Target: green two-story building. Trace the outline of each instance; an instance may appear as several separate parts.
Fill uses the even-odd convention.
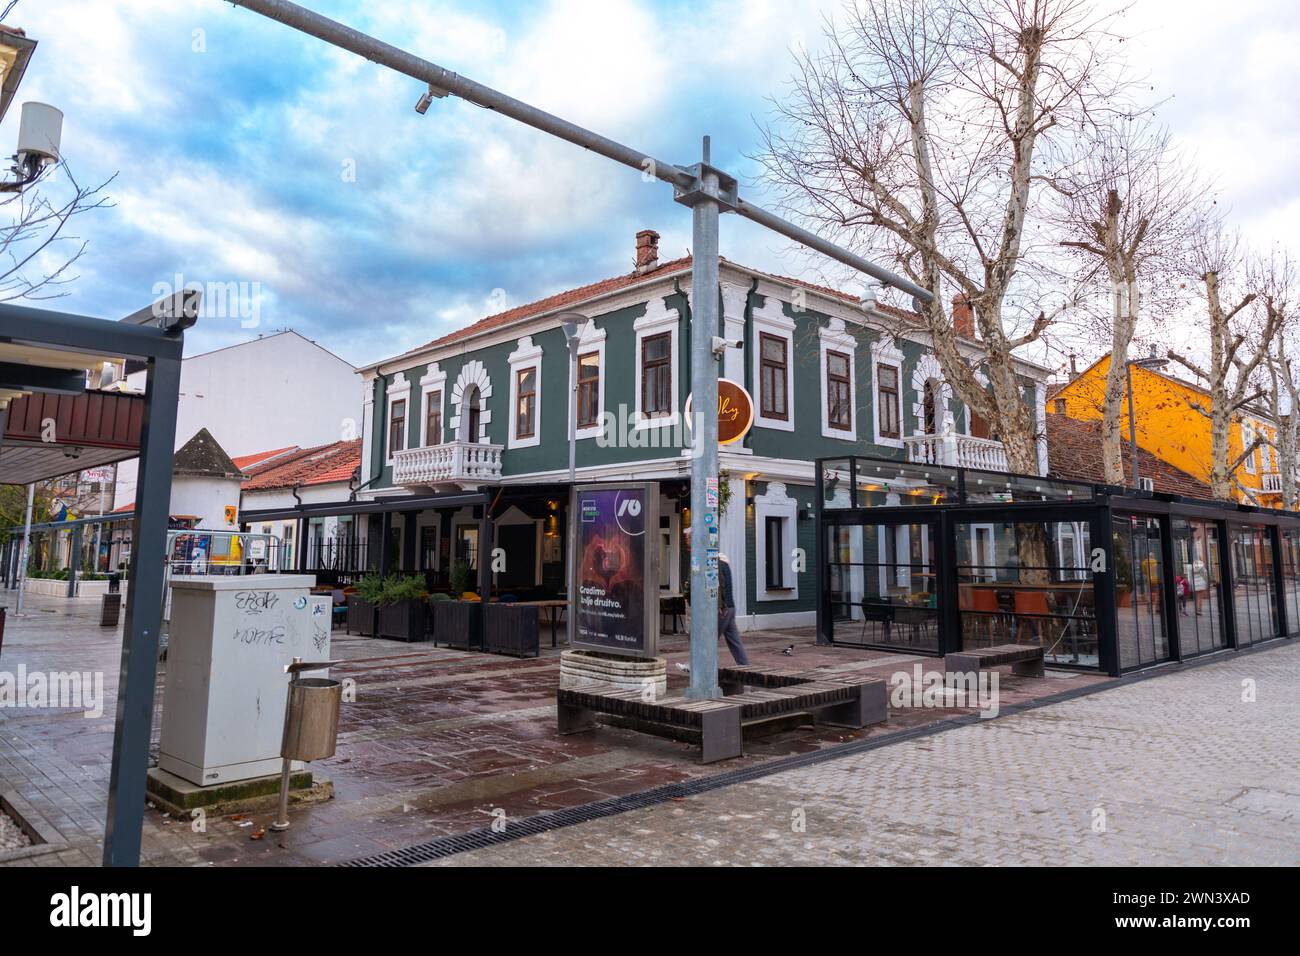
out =
[[[565,582],[565,515],[569,484],[569,428],[575,429],[577,483],[623,480],[659,482],[661,588],[666,595],[680,594],[690,581],[681,536],[689,521],[690,434],[684,416],[690,389],[691,260],[659,261],[656,232],[638,233],[634,271],[506,311],[364,368],[361,465],[356,497],[392,507],[358,517],[355,532],[373,554],[386,539],[387,565],[443,580],[456,557],[477,568],[482,556],[483,507],[491,512],[494,593],[533,597],[562,596]],[[1005,471],[1004,449],[952,394],[922,326],[911,315],[839,292],[724,261],[720,264],[720,335],[743,346],[724,350],[718,374],[741,385],[753,399],[753,425],[743,439],[721,448],[721,545],[736,578],[737,619],[743,628],[810,625],[814,618],[814,459],[846,453]],[[571,422],[571,358],[561,319],[583,315],[576,362],[576,420]],[[1042,417],[1047,368],[1023,362],[1026,399]],[[981,352],[966,316],[957,315],[963,348],[975,364]],[[457,505],[456,494],[486,490],[485,504]],[[1040,471],[1047,472],[1046,443],[1041,442]]]

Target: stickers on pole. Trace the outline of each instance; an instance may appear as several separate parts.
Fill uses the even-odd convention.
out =
[[[717,477],[709,477],[706,482],[706,507],[711,511],[716,511],[719,506],[719,483]]]

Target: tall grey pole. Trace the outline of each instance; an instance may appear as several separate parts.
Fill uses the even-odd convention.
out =
[[[690,684],[687,695],[693,698],[714,698],[722,696],[717,679],[718,589],[718,506],[721,494],[718,486],[717,365],[712,346],[718,327],[719,279],[719,206],[717,200],[720,178],[710,166],[710,140],[703,138],[702,192],[693,204],[691,344],[693,439],[691,466],[691,601]]]
[[[578,332],[568,337],[570,377],[569,426],[569,498],[566,508],[567,594],[566,627],[570,649],[576,636],[577,600],[576,589],[577,573],[576,554],[577,522],[574,507],[576,500],[574,492],[576,484],[576,425],[578,385],[577,378]]]
[[[1132,376],[1132,362],[1126,362],[1127,393],[1128,409],[1130,421],[1130,442],[1132,481],[1132,487],[1136,490],[1139,486],[1139,467],[1137,451]]]
[[[29,558],[29,547],[34,499],[34,483],[29,483],[25,517],[25,525],[20,552],[19,565],[17,577],[18,592],[16,603],[16,615],[22,615],[24,596],[24,589],[27,565]]]

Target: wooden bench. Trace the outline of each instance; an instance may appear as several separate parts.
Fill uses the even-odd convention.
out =
[[[596,713],[632,720],[637,729],[699,744],[702,764],[742,755],[742,727],[787,715],[808,713],[824,724],[857,728],[887,720],[887,689],[884,679],[841,676],[748,667],[720,669],[719,678],[725,690],[735,691],[715,700],[696,700],[678,696],[647,701],[640,690],[600,692],[562,688],[557,691],[558,732],[563,735],[590,730],[596,726]]]
[[[1007,644],[985,648],[966,650],[947,654],[944,661],[946,673],[968,673],[1010,664],[1014,674],[1025,676],[1044,677],[1044,654],[1042,646],[1031,645]]]

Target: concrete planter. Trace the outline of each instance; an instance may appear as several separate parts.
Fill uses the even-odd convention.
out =
[[[666,695],[666,658],[636,658],[579,650],[566,650],[561,653],[560,685],[561,689],[604,691],[621,690],[633,690],[648,693],[650,701]]]

